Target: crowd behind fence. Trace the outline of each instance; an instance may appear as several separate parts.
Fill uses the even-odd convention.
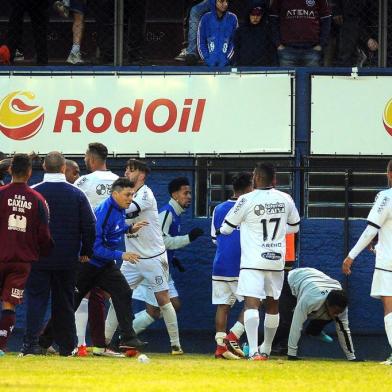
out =
[[[388,36],[392,14],[392,2],[385,0],[302,0],[297,2],[280,0],[169,0],[2,0],[0,11],[0,60],[6,64],[8,47],[11,64],[32,65],[57,65],[68,64],[83,65],[201,65],[220,66],[224,65],[245,66],[389,66],[392,60],[391,41]],[[216,26],[226,17],[225,28],[220,29]]]

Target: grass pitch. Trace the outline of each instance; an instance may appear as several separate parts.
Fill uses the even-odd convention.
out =
[[[150,363],[140,363],[134,358],[115,359],[91,357],[83,358],[63,358],[55,356],[19,358],[12,353],[0,358],[0,391],[83,391],[102,391],[107,392],[116,391],[177,391],[264,391],[268,392],[277,391],[281,392],[312,391],[348,391],[352,392],[371,391],[392,391],[392,366],[383,366],[375,362],[351,363],[344,361],[318,360],[307,359],[302,361],[290,362],[284,359],[274,359],[264,362],[214,360],[213,356],[201,355],[185,355],[180,357],[158,354],[147,354],[151,360]]]

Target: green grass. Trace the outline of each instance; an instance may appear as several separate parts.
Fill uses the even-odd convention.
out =
[[[163,391],[269,391],[289,392],[303,391],[307,392],[338,391],[363,392],[376,391],[392,391],[392,366],[382,366],[376,362],[350,363],[345,361],[315,360],[309,359],[290,363],[284,359],[272,359],[266,362],[234,361],[215,360],[212,356],[202,355],[186,355],[180,357],[158,354],[148,354],[151,360],[148,364],[138,363],[135,358],[114,359],[90,357],[86,358],[63,358],[55,356],[18,358],[13,354],[0,357],[0,391],[77,391],[81,392],[94,391],[110,392],[115,391],[152,391],[156,392]]]

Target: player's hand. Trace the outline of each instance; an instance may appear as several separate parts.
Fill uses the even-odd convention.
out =
[[[350,275],[351,273],[351,267],[353,263],[353,259],[347,256],[345,260],[343,261],[342,268],[342,272],[346,275]]]
[[[204,234],[204,233],[203,229],[197,227],[192,229],[191,230],[188,234],[190,242],[192,242],[202,235]]]
[[[136,264],[139,260],[140,255],[130,252],[124,252],[122,255],[122,259],[125,261],[127,261],[133,264]]]
[[[79,261],[82,263],[85,263],[89,261],[89,257],[85,255],[79,257]]]
[[[289,355],[287,356],[287,360],[292,361],[296,361],[301,360],[303,359],[297,356]]]
[[[141,221],[134,223],[130,228],[129,232],[133,234],[134,233],[138,232],[142,227],[149,225],[150,224],[146,221]]]
[[[177,257],[173,257],[172,259],[172,263],[173,267],[178,269],[181,273],[185,272],[186,270],[179,259]]]

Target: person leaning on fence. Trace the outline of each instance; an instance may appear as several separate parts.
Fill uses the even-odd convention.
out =
[[[238,26],[238,20],[235,14],[228,11],[228,0],[210,0],[211,11],[207,13],[201,18],[198,30],[197,42],[199,54],[204,63],[210,67],[218,66],[221,67],[229,64],[234,54],[234,47],[233,40],[235,31]]]
[[[269,45],[269,32],[267,16],[267,2],[264,0],[255,0],[250,2],[245,18],[244,24],[237,29],[234,36],[234,51],[233,64],[240,66],[263,66],[268,65],[268,61],[271,55],[268,53]]]
[[[272,34],[272,38],[277,50],[280,66],[319,66],[322,55],[322,49],[326,46],[330,32],[331,20],[330,8],[327,0],[273,0],[270,12],[270,17]]]

